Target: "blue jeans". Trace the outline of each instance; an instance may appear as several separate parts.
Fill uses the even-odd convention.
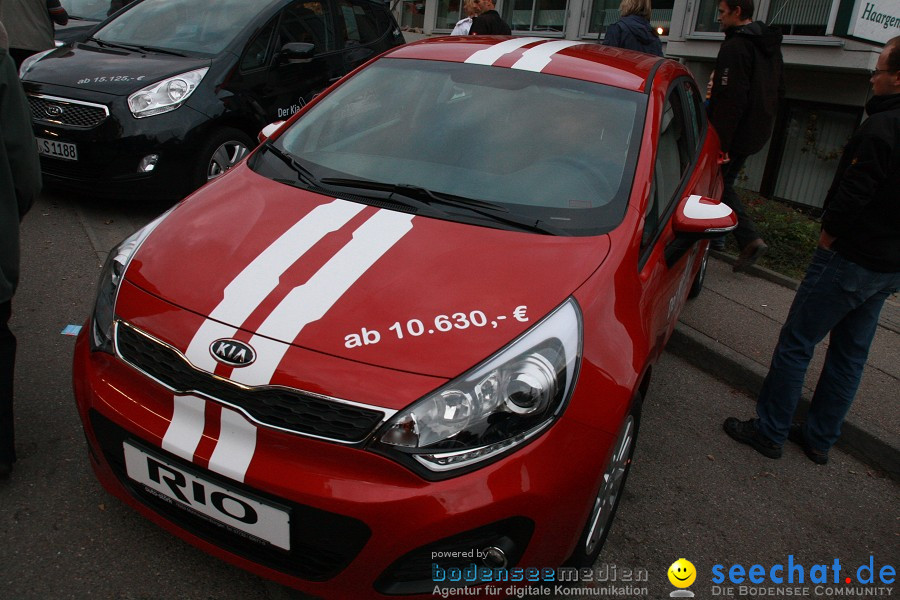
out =
[[[900,287],[900,273],[882,273],[871,271],[843,258],[836,252],[818,248],[800,285],[774,351],[769,371],[757,401],[758,430],[775,443],[783,444],[787,436],[797,404],[802,393],[804,379],[816,345],[830,332],[830,342],[823,369],[815,390],[803,432],[807,443],[814,449],[826,451],[839,439],[842,424],[856,393],[885,300]]]

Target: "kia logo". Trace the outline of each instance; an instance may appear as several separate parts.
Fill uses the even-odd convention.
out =
[[[47,116],[54,117],[59,117],[64,113],[64,109],[60,106],[56,105],[50,105],[45,108],[45,112]]]
[[[223,364],[235,367],[244,367],[253,363],[256,359],[256,353],[252,347],[245,343],[234,339],[225,338],[214,341],[210,346],[209,350],[214,359]]]

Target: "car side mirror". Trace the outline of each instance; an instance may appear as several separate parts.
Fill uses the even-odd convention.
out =
[[[264,127],[263,128],[258,135],[258,140],[260,144],[264,143],[268,139],[286,122],[284,120],[280,120],[269,124]]]
[[[279,51],[278,62],[283,63],[298,64],[311,62],[315,54],[315,45],[310,43],[300,42],[285,43]]]
[[[676,210],[673,220],[673,228],[676,234],[694,239],[710,239],[719,237],[732,231],[737,225],[737,216],[729,206],[717,200],[707,197],[696,195],[691,195],[680,202]]]

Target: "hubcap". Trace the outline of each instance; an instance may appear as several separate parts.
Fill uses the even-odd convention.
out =
[[[603,477],[603,481],[596,499],[589,523],[590,527],[585,546],[585,552],[589,555],[595,551],[608,525],[624,482],[624,478],[630,459],[631,448],[634,440],[634,417],[630,414],[624,424],[617,440],[613,453]]]
[[[212,180],[219,177],[236,164],[248,153],[248,148],[238,141],[227,141],[219,146],[212,155],[208,168],[207,179]]]

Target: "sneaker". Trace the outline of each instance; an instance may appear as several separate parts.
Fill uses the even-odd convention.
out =
[[[741,251],[733,268],[733,272],[743,272],[756,263],[767,251],[768,247],[760,237],[751,242]]]
[[[811,447],[807,442],[803,433],[801,424],[796,423],[791,425],[788,436],[789,440],[797,444],[801,447],[808,458],[815,463],[820,465],[824,465],[828,463],[828,451],[822,451]]]
[[[742,421],[734,417],[729,417],[724,421],[723,426],[724,431],[732,438],[737,441],[751,446],[760,453],[769,458],[776,459],[780,458],[782,454],[782,446],[775,443],[770,440],[758,431],[756,424],[757,420],[753,419]]]

